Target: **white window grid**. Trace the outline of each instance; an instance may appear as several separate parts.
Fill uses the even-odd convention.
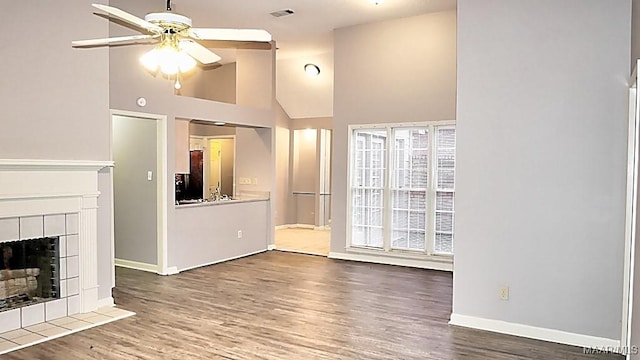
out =
[[[350,145],[352,160],[350,166],[351,215],[348,224],[349,231],[347,246],[357,248],[370,248],[387,252],[399,252],[422,253],[428,255],[453,255],[455,160],[455,126],[453,122],[350,126]],[[373,148],[363,134],[376,138],[380,146]],[[366,177],[367,171],[381,170],[368,183]],[[419,133],[413,141],[406,134]]]

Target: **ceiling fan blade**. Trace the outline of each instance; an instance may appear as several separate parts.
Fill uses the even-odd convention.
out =
[[[96,8],[101,10],[128,23],[132,24],[152,32],[161,32],[163,31],[162,27],[146,21],[142,19],[124,11],[120,9],[106,5],[98,4],[91,4]]]
[[[195,59],[201,63],[206,65],[214,63],[219,61],[222,58],[205,47],[194,41],[190,39],[181,39],[179,42],[180,49],[184,51]]]
[[[135,43],[141,43],[156,39],[159,35],[134,35],[128,36],[96,39],[82,40],[72,41],[72,47],[88,47],[108,45],[116,44]]]
[[[199,40],[214,40],[237,41],[268,42],[272,40],[271,34],[265,30],[257,29],[233,29],[211,28],[189,28],[189,36]]]

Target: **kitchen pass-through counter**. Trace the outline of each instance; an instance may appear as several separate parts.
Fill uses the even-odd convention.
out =
[[[271,226],[269,192],[240,193],[238,199],[191,203],[175,205],[175,224],[171,228],[172,232],[171,237],[177,240],[170,242],[168,252],[170,264],[175,264],[179,272],[224,261],[260,252],[266,251],[273,232]]]

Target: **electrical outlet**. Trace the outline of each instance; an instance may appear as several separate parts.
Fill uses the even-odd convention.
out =
[[[508,301],[509,299],[509,287],[507,286],[503,286],[499,288],[499,293],[498,295],[500,300],[503,300]]]
[[[242,235],[242,230],[238,230],[237,234],[237,238],[240,239],[242,238],[243,234]]]

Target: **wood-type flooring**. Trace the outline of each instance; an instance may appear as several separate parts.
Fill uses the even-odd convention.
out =
[[[452,273],[327,259],[322,257],[272,251],[167,277],[123,268],[117,268],[114,296],[118,305],[138,315],[0,356],[1,360],[52,359],[68,360],[77,359],[283,359],[301,360],[324,359],[421,359],[486,359],[495,360],[518,359],[624,359],[618,355],[585,355],[581,348],[456,327],[448,325],[452,300]]]

